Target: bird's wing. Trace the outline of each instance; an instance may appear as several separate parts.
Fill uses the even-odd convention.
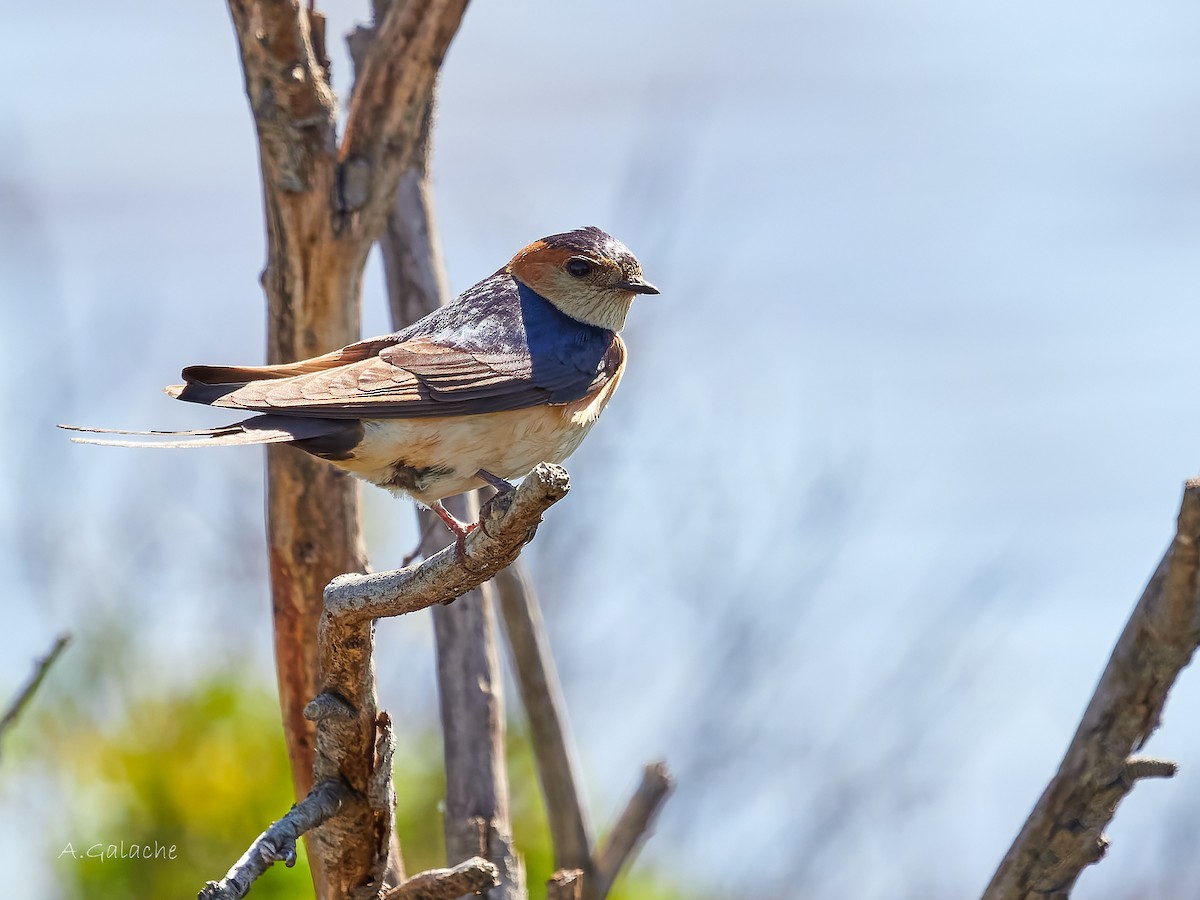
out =
[[[606,332],[601,340],[592,340],[590,347],[580,343],[532,354],[527,351],[460,349],[425,337],[384,345],[368,358],[286,376],[273,374],[245,383],[194,384],[172,391],[177,396],[217,406],[330,418],[400,418],[471,415],[547,404],[568,403],[591,394],[619,374],[625,359],[625,348],[618,335]]]

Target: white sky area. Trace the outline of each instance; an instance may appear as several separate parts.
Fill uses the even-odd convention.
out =
[[[455,292],[492,273],[527,241],[590,223],[626,242],[663,295],[637,301],[626,332],[631,367],[611,407],[570,465],[574,487],[530,547],[599,824],[610,821],[644,761],[664,755],[680,781],[643,858],[727,896],[884,899],[977,896],[1055,767],[1119,631],[1171,535],[1182,482],[1200,467],[1196,286],[1200,267],[1200,8],[1190,3],[773,2],[659,4],[473,3],[445,64],[436,134],[436,192],[442,236]],[[248,655],[271,672],[259,450],[166,454],[74,447],[53,422],[133,428],[205,427],[222,417],[161,395],[184,364],[261,361],[263,232],[256,151],[231,29],[221,4],[115,3],[12,4],[0,66],[0,407],[8,438],[0,443],[0,567],[7,623],[0,633],[0,686],[15,686],[57,631],[113,617],[128,623],[125,661],[156,682],[188,682],[225,654]],[[1177,780],[1141,784],[1118,812],[1108,859],[1084,874],[1075,897],[1182,896],[1200,885],[1200,677],[1185,671],[1150,750],[1182,763]],[[427,619],[383,624],[378,652],[383,698],[398,722],[436,722]],[[52,861],[29,833],[29,794],[0,792],[0,851],[50,898]],[[372,490],[364,494],[375,566],[395,564],[415,539],[408,505]],[[388,332],[375,260],[366,283],[364,332]],[[330,35],[344,32],[367,5],[332,3]],[[335,89],[346,89],[349,62],[333,40]]]

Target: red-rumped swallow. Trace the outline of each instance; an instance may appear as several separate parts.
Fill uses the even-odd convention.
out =
[[[588,227],[542,239],[525,247],[502,269],[437,310],[397,333],[355,343],[326,355],[288,364],[263,366],[191,366],[182,371],[183,384],[166,387],[167,394],[180,400],[261,413],[226,427],[186,432],[133,432],[67,427],[94,433],[156,435],[175,439],[140,441],[81,439],[77,442],[130,447],[173,448],[288,443],[384,489],[406,494],[435,511],[455,534],[460,549],[472,526],[459,522],[442,506],[442,499],[489,484],[502,492],[539,462],[561,463],[578,447],[615,391],[626,366],[626,348],[619,335],[636,295],[660,292],[643,278],[641,264],[624,245],[598,228]]]

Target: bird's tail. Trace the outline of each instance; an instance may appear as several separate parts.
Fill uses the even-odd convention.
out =
[[[294,442],[304,441],[312,445],[324,443],[324,439],[336,439],[352,429],[362,427],[356,422],[314,418],[303,418],[267,414],[255,416],[241,422],[217,428],[189,431],[130,431],[63,425],[57,426],[66,430],[90,434],[144,436],[151,438],[147,440],[101,439],[90,437],[76,437],[71,440],[77,443],[124,447],[170,449]]]

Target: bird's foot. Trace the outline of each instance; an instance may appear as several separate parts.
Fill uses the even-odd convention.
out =
[[[480,469],[476,474],[477,478],[486,482],[496,490],[496,494],[485,501],[480,508],[480,528],[498,507],[500,512],[505,511],[515,489],[515,485],[508,481],[485,470]]]

